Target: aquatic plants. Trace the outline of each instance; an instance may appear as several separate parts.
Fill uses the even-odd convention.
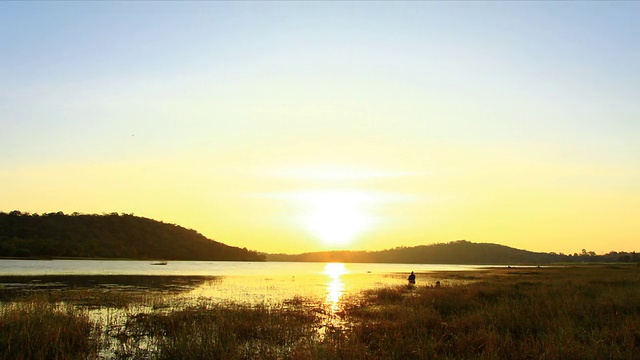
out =
[[[4,360],[33,359],[88,359],[95,358],[98,353],[97,329],[85,311],[72,307],[64,307],[34,298],[29,301],[13,303],[0,307],[0,359]]]
[[[98,336],[79,296],[62,293],[54,296],[22,299],[3,306],[0,315],[0,359],[67,359],[86,358],[128,359],[132,358],[161,359],[191,358],[216,359],[536,359],[634,359],[640,350],[640,269],[634,266],[599,265],[574,267],[497,269],[468,276],[462,273],[438,273],[444,285],[439,288],[424,286],[400,286],[369,290],[345,299],[339,312],[332,312],[330,305],[300,297],[276,304],[219,303],[208,299],[201,299],[196,303],[171,303],[165,297],[160,301],[146,297],[118,298],[117,305],[122,316],[107,316]],[[463,285],[448,285],[461,278],[467,279]],[[15,343],[19,337],[29,340]],[[97,297],[90,302],[95,307]]]
[[[228,303],[224,304],[203,304],[205,303],[166,313],[157,312],[130,316],[126,323],[114,336],[121,340],[121,346],[120,357],[144,357],[150,353],[158,359],[194,358],[201,359],[287,358],[300,342],[308,341],[315,332],[319,324],[317,314],[310,309],[299,306],[292,307],[284,304],[276,304],[268,306],[264,304],[253,305]]]
[[[507,270],[491,273],[482,281],[464,286],[436,288],[421,287],[410,290],[399,286],[394,290],[403,296],[389,296],[389,290],[370,292],[366,298],[346,308],[348,320],[353,324],[348,333],[337,334],[342,347],[360,349],[358,356],[349,358],[412,359],[449,358],[454,359],[536,359],[540,358],[563,359],[633,359],[640,349],[640,279],[637,269],[630,267],[581,267],[531,270]],[[342,352],[335,352],[336,356],[342,357]]]

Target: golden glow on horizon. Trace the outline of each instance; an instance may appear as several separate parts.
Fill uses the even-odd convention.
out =
[[[358,175],[340,177],[315,170],[305,172],[306,178],[323,178],[313,182],[292,177],[279,177],[248,170],[245,174],[229,163],[207,172],[186,161],[166,158],[164,162],[142,161],[123,163],[77,164],[36,168],[27,167],[0,174],[0,183],[7,184],[3,189],[4,211],[17,210],[41,213],[54,211],[93,213],[124,212],[176,224],[197,230],[212,239],[226,244],[273,253],[297,253],[336,249],[361,250],[379,250],[402,246],[411,246],[464,239],[476,242],[492,242],[534,251],[579,252],[582,247],[600,253],[613,250],[634,250],[636,242],[633,236],[638,233],[639,197],[632,187],[602,187],[610,176],[637,178],[637,169],[618,169],[611,165],[593,174],[575,164],[566,163],[559,169],[538,166],[530,159],[501,157],[501,166],[512,171],[496,177],[493,168],[482,161],[491,156],[478,152],[473,164],[465,164],[465,177],[440,164],[422,168],[405,163],[370,166],[340,164],[345,169],[358,169]],[[616,246],[603,242],[595,243],[599,239],[619,239]],[[287,167],[284,163],[269,166],[274,171]],[[420,174],[403,172],[402,168],[422,170]],[[559,185],[565,182],[572,185],[570,189]],[[287,164],[301,164],[293,159]],[[587,239],[583,243],[573,239]]]

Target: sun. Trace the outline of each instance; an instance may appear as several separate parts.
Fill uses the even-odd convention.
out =
[[[364,206],[369,200],[367,196],[358,192],[342,191],[323,191],[321,192],[306,193],[300,196],[308,208],[307,212],[304,216],[303,221],[306,228],[325,243],[332,245],[344,245],[349,243],[359,235],[371,226],[372,220],[365,211]]]

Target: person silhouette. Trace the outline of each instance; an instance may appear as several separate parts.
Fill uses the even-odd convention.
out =
[[[415,282],[416,277],[413,271],[412,271],[410,275],[408,276],[408,280],[409,284],[415,284],[416,280]]]

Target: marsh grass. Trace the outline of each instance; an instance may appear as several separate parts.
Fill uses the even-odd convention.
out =
[[[592,266],[578,267],[493,269],[487,272],[422,274],[419,279],[432,278],[441,280],[442,287],[401,285],[365,291],[343,299],[339,312],[332,312],[331,306],[316,300],[298,297],[276,304],[217,303],[210,300],[177,303],[159,294],[146,296],[68,293],[50,294],[5,305],[1,311],[0,359],[73,359],[77,358],[142,359],[490,359],[636,359],[640,349],[640,268],[633,266]],[[108,317],[101,329],[102,336],[92,334],[92,324],[82,310],[73,310],[72,303],[79,309],[87,309],[100,304],[118,309],[118,316]],[[95,338],[101,339],[97,353]],[[59,304],[69,304],[62,310]]]
[[[0,359],[14,360],[21,359],[80,359],[95,358],[98,349],[97,334],[95,324],[91,322],[86,312],[74,308],[60,307],[40,299],[33,299],[33,301],[13,303],[0,308],[0,350]]]
[[[318,311],[314,311],[301,303],[292,304],[268,305],[262,304],[254,305],[228,303],[224,304],[201,304],[168,313],[139,314],[129,317],[125,325],[113,336],[121,340],[121,347],[118,351],[118,356],[125,358],[141,358],[150,354],[157,359],[177,359],[181,358],[198,359],[279,359],[291,357],[294,350],[306,341],[312,341],[319,325]]]
[[[346,358],[342,348],[359,349],[356,355],[347,358],[368,359],[423,359],[440,358],[463,359],[473,358],[486,359],[635,359],[640,351],[640,279],[636,267],[583,267],[527,270],[498,270],[488,274],[483,280],[469,285],[439,288],[419,287],[409,289],[405,287],[369,292],[366,297],[346,308],[346,315],[352,326],[348,332],[336,334],[341,348],[333,347],[336,357]]]

